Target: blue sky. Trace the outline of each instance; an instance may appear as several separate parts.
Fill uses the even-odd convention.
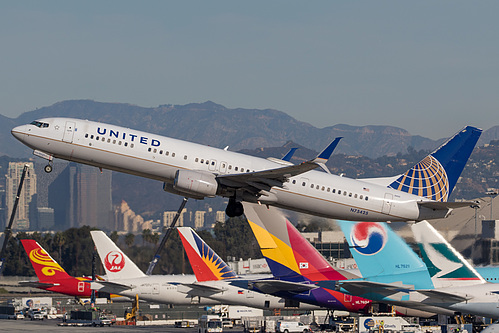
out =
[[[360,125],[391,125],[406,129],[412,134],[435,138],[450,136],[468,123],[486,129],[499,124],[499,25],[497,21],[499,2],[493,1],[164,1],[0,1],[0,114],[15,118],[23,112],[69,99],[92,99],[97,101],[128,103],[147,107],[165,104],[184,104],[210,100],[230,108],[273,108],[318,127],[340,124]]]

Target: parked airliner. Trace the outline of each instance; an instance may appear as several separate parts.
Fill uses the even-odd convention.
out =
[[[164,183],[163,190],[186,197],[201,199],[219,195],[230,199],[226,211],[229,217],[243,214],[242,201],[265,204],[319,216],[357,221],[406,221],[442,218],[447,216],[453,208],[464,206],[469,203],[447,201],[482,131],[469,125],[405,173],[395,177],[357,180],[330,174],[325,164],[338,143],[338,137],[314,159],[295,165],[285,160],[271,158],[264,159],[243,154],[103,123],[69,118],[45,118],[12,129],[12,134],[23,143],[34,150],[34,154],[50,161],[44,170],[51,172],[53,158],[59,158],[158,180]],[[325,171],[313,170],[320,166]]]

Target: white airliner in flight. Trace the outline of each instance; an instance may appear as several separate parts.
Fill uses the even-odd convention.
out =
[[[34,150],[34,154],[50,161],[44,170],[50,172],[53,158],[59,158],[158,180],[164,183],[163,190],[186,197],[201,199],[219,195],[230,199],[226,211],[229,217],[241,215],[243,211],[242,201],[265,204],[319,216],[356,221],[406,221],[442,218],[447,216],[452,209],[469,203],[447,201],[482,131],[469,125],[404,174],[388,178],[354,179],[330,174],[325,165],[338,142],[338,137],[314,159],[295,165],[287,161],[273,158],[265,159],[122,127],[98,122],[68,118],[44,118],[13,128],[11,133],[23,143]],[[320,166],[325,171],[313,170]]]

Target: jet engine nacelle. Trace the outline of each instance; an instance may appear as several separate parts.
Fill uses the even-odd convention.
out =
[[[208,173],[204,173],[195,171],[187,170],[177,170],[175,176],[173,185],[173,189],[183,193],[185,193],[189,196],[196,198],[201,197],[215,197],[217,193],[218,185],[215,175]]]

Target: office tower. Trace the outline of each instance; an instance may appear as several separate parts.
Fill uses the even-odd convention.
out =
[[[22,176],[23,170],[25,165],[28,165],[28,167],[23,186],[19,199],[18,205],[12,228],[15,230],[27,230],[30,228],[29,213],[29,208],[33,195],[37,193],[36,174],[34,170],[32,162],[10,162],[9,165],[6,176],[6,212],[5,210],[7,224],[9,220],[16,198],[20,181]]]

